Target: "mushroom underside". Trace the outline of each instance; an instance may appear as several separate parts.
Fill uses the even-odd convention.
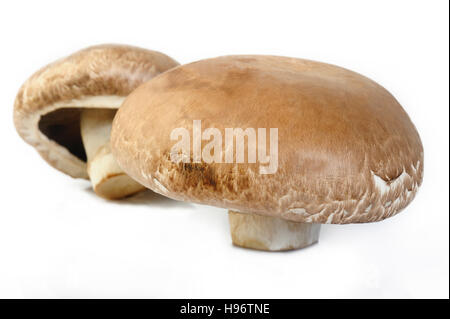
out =
[[[82,109],[78,108],[72,108],[68,107],[66,108],[61,108],[45,114],[40,117],[38,124],[39,129],[48,139],[53,141],[65,148],[73,155],[85,163],[87,159],[81,136],[80,123],[80,116]]]
[[[132,179],[120,168],[112,154],[109,145],[110,133],[113,119],[118,108],[110,108],[104,107],[94,108],[76,107],[64,106],[41,116],[38,123],[38,128],[48,139],[53,141],[68,151],[74,156],[80,160],[87,163],[87,170],[91,183],[96,194],[104,198],[111,199],[117,199],[129,196],[145,189],[144,187]]]

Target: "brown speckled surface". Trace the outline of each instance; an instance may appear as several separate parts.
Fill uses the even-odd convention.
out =
[[[423,150],[419,135],[405,111],[392,95],[382,87],[364,76],[336,66],[300,59],[266,56],[229,56],[205,60],[178,67],[141,86],[127,98],[115,117],[111,138],[113,151],[121,167],[132,177],[152,190],[176,199],[217,206],[239,211],[280,217],[297,222],[332,223],[342,224],[378,221],[394,215],[404,208],[413,199],[422,180],[423,168]],[[274,175],[262,175],[258,173],[259,164],[182,163],[176,164],[171,162],[168,155],[175,142],[170,140],[170,133],[174,128],[183,127],[192,132],[193,120],[202,120],[202,128],[216,127],[224,134],[224,128],[278,128],[279,159],[278,170]]]

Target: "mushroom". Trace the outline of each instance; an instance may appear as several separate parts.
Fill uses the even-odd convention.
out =
[[[19,135],[37,150],[42,157],[53,167],[75,178],[90,178],[94,190],[99,196],[110,199],[121,198],[135,193],[145,188],[129,177],[121,170],[111,153],[109,142],[110,133],[113,117],[127,95],[138,86],[159,74],[177,65],[176,61],[161,53],[135,47],[120,45],[99,45],[82,50],[46,66],[30,77],[22,86],[17,95],[14,106],[14,122]]]
[[[321,224],[339,224],[377,222],[397,214],[412,201],[422,181],[423,167],[423,149],[419,135],[404,109],[388,91],[373,81],[359,74],[333,65],[294,58],[267,56],[227,56],[195,62],[175,68],[140,87],[127,97],[114,119],[111,137],[111,147],[120,167],[138,182],[154,191],[174,199],[228,208],[232,240],[235,245],[255,249],[274,251],[295,249],[308,246],[318,241]]]

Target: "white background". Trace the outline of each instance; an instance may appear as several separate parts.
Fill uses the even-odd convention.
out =
[[[1,1],[0,8],[1,167],[0,230],[0,297],[177,297],[332,298],[449,297],[449,82],[448,1],[294,1],[290,2],[204,1],[157,2],[128,1],[29,1]],[[231,245],[226,210],[173,201],[148,192],[120,202],[109,202],[94,196],[87,181],[71,179],[48,166],[33,149],[19,138],[13,126],[12,112],[15,95],[23,81],[41,66],[84,47],[101,43],[124,43],[161,51],[184,63],[225,54],[271,54],[306,58],[336,64],[364,74],[386,87],[406,109],[421,135],[425,151],[425,178],[417,197],[403,213],[380,223],[357,225],[324,225],[319,244],[306,249],[285,253],[267,253],[236,248]]]

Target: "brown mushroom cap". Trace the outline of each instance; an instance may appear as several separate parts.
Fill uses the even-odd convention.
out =
[[[161,53],[135,47],[120,45],[101,45],[87,48],[65,58],[57,61],[43,68],[30,77],[19,90],[14,105],[14,121],[17,131],[24,140],[35,148],[48,163],[57,169],[73,177],[87,178],[86,167],[86,157],[80,135],[80,110],[84,108],[119,108],[125,96],[141,84],[159,74],[179,64],[175,60]]]
[[[111,137],[113,153],[124,171],[146,187],[171,198],[222,207],[237,211],[277,217],[296,222],[342,224],[380,221],[397,213],[412,200],[422,180],[423,166],[423,150],[420,138],[408,115],[389,92],[373,81],[359,74],[333,65],[292,58],[268,56],[227,56],[200,61],[172,69],[138,88],[126,100],[114,119]],[[224,137],[224,128],[278,128],[278,169],[275,174],[259,175],[257,163],[175,163],[170,160],[170,151],[175,142],[169,138],[172,129],[182,127],[192,132],[193,120],[202,120],[202,128],[218,128]]]

